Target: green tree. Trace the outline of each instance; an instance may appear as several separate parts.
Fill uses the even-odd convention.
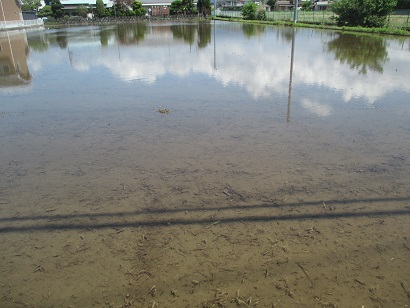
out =
[[[255,18],[258,20],[266,20],[266,11],[264,7],[265,6],[259,5],[257,8],[255,15]]]
[[[117,15],[120,16],[126,16],[135,15],[135,13],[130,13],[134,11],[129,10],[132,8],[132,0],[116,0],[115,3],[117,11]]]
[[[191,14],[196,12],[196,8],[193,2],[193,0],[182,0],[183,10],[184,13],[187,14]]]
[[[174,15],[182,13],[182,1],[180,0],[175,0],[171,3],[170,8],[170,14]]]
[[[267,0],[266,3],[268,5],[272,8],[270,9],[274,9],[274,8],[276,4],[276,0]],[[307,0],[306,2],[308,2]]]
[[[312,3],[309,1],[306,1],[302,2],[302,10],[307,11],[311,11],[312,9]]]
[[[77,7],[76,12],[77,15],[82,17],[85,18],[87,17],[88,9],[85,5],[81,5]]]
[[[410,9],[410,0],[398,0],[397,3],[396,9]]]
[[[392,12],[397,3],[397,0],[339,0],[332,5],[333,11],[338,15],[336,18],[338,25],[343,26],[351,26],[374,27],[383,27],[386,22],[388,14]]]
[[[172,2],[170,8],[170,13],[173,14],[182,14],[180,13],[186,14],[190,14],[195,13],[195,7],[193,3],[193,0],[176,0]]]
[[[198,12],[204,15],[206,15],[210,13],[211,8],[211,4],[210,0],[198,0],[197,4],[197,8]]]
[[[136,0],[134,0],[134,2],[132,4],[133,11],[134,11],[136,16],[144,16],[147,12],[147,10],[146,9],[142,7],[142,3],[140,1]]]
[[[98,15],[96,16],[101,18],[107,16],[108,14],[107,9],[105,7],[103,0],[98,0],[96,1],[96,5],[95,14]]]
[[[24,11],[30,11],[37,10],[41,5],[40,0],[22,0],[21,3],[21,10]]]
[[[61,3],[60,0],[51,0],[51,9],[53,13],[53,17],[58,18],[60,18],[64,16],[62,9],[64,7]]]
[[[53,15],[53,11],[52,13],[51,6],[49,5],[44,6],[41,10],[40,8],[40,10],[37,14],[38,17],[48,17]]]
[[[256,18],[257,5],[253,2],[249,2],[243,6],[242,9],[242,13],[243,19],[248,20],[252,20]]]

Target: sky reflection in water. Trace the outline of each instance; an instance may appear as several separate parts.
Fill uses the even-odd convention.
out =
[[[326,116],[332,115],[335,103],[360,101],[366,104],[377,104],[388,96],[399,103],[410,93],[409,72],[406,68],[410,67],[410,44],[408,39],[375,36],[344,34],[331,31],[320,31],[308,29],[297,29],[229,23],[158,23],[123,24],[118,26],[71,28],[29,32],[26,41],[25,32],[1,34],[2,46],[10,40],[13,53],[26,55],[14,57],[21,62],[27,61],[30,79],[25,82],[26,87],[14,87],[3,81],[0,90],[0,95],[5,95],[10,99],[16,91],[57,95],[76,97],[77,93],[123,94],[132,90],[142,94],[148,86],[152,93],[164,90],[172,97],[186,90],[192,94],[209,92],[224,93],[224,89],[239,100],[245,99],[251,102],[261,100],[282,101],[288,98],[315,115]],[[43,95],[31,96],[30,100],[45,99]],[[10,80],[3,70],[0,79]],[[29,48],[22,54],[25,40]],[[294,46],[292,68],[291,64],[292,46]]]

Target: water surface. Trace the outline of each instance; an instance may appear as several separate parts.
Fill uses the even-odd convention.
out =
[[[11,307],[25,305],[39,306],[192,307],[251,305],[271,306],[326,305],[350,306],[367,305],[403,306],[408,302],[410,270],[408,264],[409,241],[410,133],[410,70],[410,40],[403,38],[347,34],[338,32],[213,22],[151,22],[113,26],[64,28],[0,33],[0,241],[1,305]]]

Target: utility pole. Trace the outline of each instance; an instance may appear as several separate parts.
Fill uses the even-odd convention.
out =
[[[116,2],[117,1],[113,0],[114,7],[114,11],[115,19],[117,18],[116,9]]]
[[[294,0],[294,23],[298,22],[297,21],[297,16],[298,4],[298,0]]]

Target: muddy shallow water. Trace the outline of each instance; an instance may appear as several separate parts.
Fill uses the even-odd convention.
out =
[[[407,307],[410,301],[410,100],[410,41],[406,39],[343,34],[334,32],[244,25],[231,23],[157,23],[0,33],[2,64],[0,82],[0,307],[321,307]]]

